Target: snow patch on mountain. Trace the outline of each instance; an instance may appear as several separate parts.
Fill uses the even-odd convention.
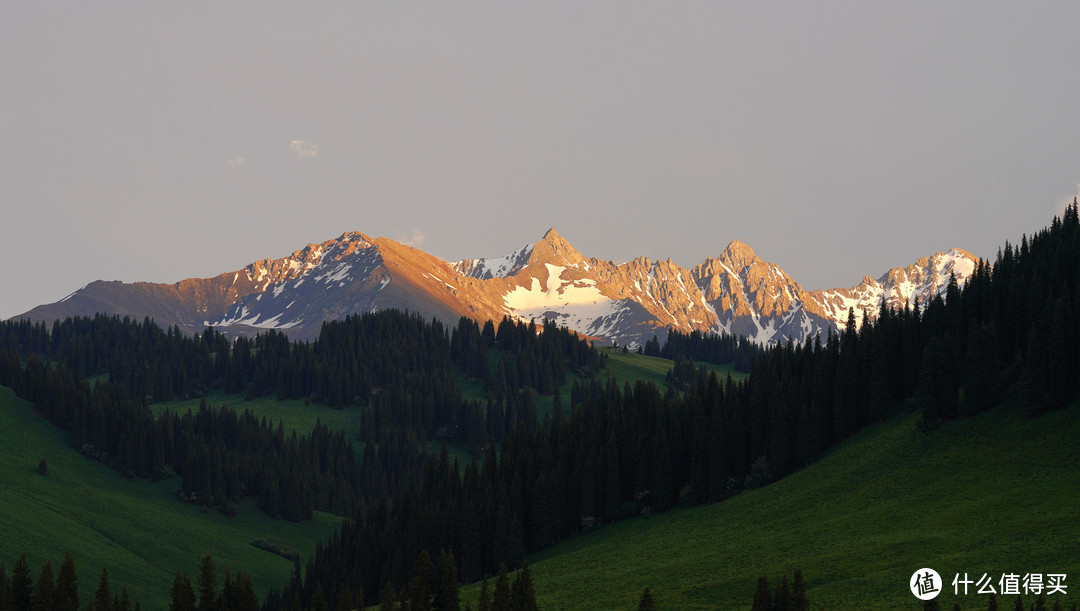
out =
[[[502,257],[492,258],[483,258],[450,262],[451,267],[461,275],[484,280],[495,278],[505,278],[512,275],[526,265],[535,245],[531,243]]]
[[[617,334],[621,323],[626,314],[625,304],[620,300],[614,300],[601,293],[593,279],[563,279],[563,274],[567,267],[546,263],[547,279],[543,284],[540,278],[532,277],[530,288],[518,286],[503,296],[504,303],[508,309],[521,319],[538,321],[552,318],[556,324],[593,336],[606,337]]]
[[[519,312],[575,305],[594,305],[611,300],[599,291],[594,280],[590,279],[562,282],[561,276],[566,267],[549,264],[544,264],[548,271],[547,288],[542,287],[540,279],[535,277],[531,278],[532,288],[516,287],[504,296],[504,301],[508,308]]]

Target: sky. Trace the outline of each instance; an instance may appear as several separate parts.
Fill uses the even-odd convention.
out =
[[[10,2],[0,8],[0,234],[7,262],[0,286],[0,319],[55,301],[96,279],[165,282],[229,272],[354,230],[411,244],[446,260],[500,256],[538,239],[551,226],[586,256],[622,262],[642,255],[693,267],[739,238],[810,290],[845,286],[954,246],[992,260],[1001,245],[1043,228],[1080,189],[1080,4],[1073,2],[358,2],[102,2]]]

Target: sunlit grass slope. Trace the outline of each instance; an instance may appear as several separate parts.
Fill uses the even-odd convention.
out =
[[[82,599],[94,593],[103,566],[107,567],[113,588],[126,585],[144,609],[166,609],[172,580],[179,569],[196,578],[201,558],[210,553],[220,571],[226,566],[252,574],[260,597],[267,587],[283,585],[293,568],[289,561],[249,545],[255,539],[270,538],[299,551],[306,559],[318,541],[326,539],[338,526],[339,518],[316,512],[314,520],[298,524],[269,518],[248,501],[241,503],[237,517],[229,518],[177,501],[178,478],[157,482],[125,479],[103,464],[83,457],[67,444],[67,434],[33,413],[31,404],[17,398],[9,388],[0,387],[0,525],[0,560],[10,568],[20,553],[26,553],[35,580],[44,561],[51,560],[55,574],[66,550],[74,555]],[[36,473],[40,459],[47,461],[48,475]]]
[[[601,371],[601,376],[612,376],[621,387],[624,383],[628,383],[632,386],[636,380],[652,382],[662,389],[667,389],[666,376],[673,366],[673,361],[664,358],[641,355],[631,352],[624,355],[620,349],[605,349],[608,359],[605,370]],[[747,374],[735,371],[731,365],[718,365],[707,363],[695,363],[699,367],[704,366],[707,371],[715,372],[722,382],[729,373],[735,380],[747,377]]]
[[[322,404],[297,399],[279,400],[272,394],[247,400],[244,393],[228,394],[217,392],[202,398],[154,403],[150,409],[156,418],[167,410],[180,415],[190,411],[197,412],[201,401],[205,400],[211,407],[226,406],[239,411],[249,410],[259,418],[265,418],[275,426],[280,421],[287,434],[295,431],[299,436],[308,434],[313,430],[317,420],[332,430],[339,430],[345,433],[347,437],[354,437],[359,434],[361,425],[361,407],[350,406],[337,410]]]
[[[977,579],[987,572],[996,583],[1003,573],[1066,573],[1069,587],[1065,607],[1080,591],[1080,406],[1026,421],[1016,405],[1004,405],[975,418],[956,420],[929,434],[918,433],[914,413],[864,430],[815,464],[779,482],[719,503],[619,522],[567,541],[529,559],[542,609],[633,609],[644,586],[652,588],[660,608],[750,608],[757,576],[767,574],[772,581],[799,568],[805,573],[813,606],[828,609],[922,609],[906,585],[915,569],[932,567],[945,578],[947,591],[937,599],[946,610],[958,601],[964,609],[986,609],[986,595],[953,596],[951,582],[957,572]],[[468,598],[476,600],[476,588],[468,589]]]

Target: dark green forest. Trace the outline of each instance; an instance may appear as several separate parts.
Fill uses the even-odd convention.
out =
[[[917,308],[880,309],[876,319],[856,329],[853,311],[843,332],[763,349],[743,340],[670,332],[665,347],[651,341],[643,350],[676,359],[667,392],[650,383],[619,386],[597,376],[605,357],[567,329],[505,320],[480,325],[463,317],[454,328],[399,312],[380,312],[327,323],[315,342],[293,342],[275,332],[232,341],[211,328],[196,337],[141,321],[98,316],[43,325],[23,321],[0,323],[0,384],[11,387],[58,426],[70,431],[73,447],[131,477],[183,479],[180,501],[206,505],[227,514],[246,496],[269,514],[302,521],[316,509],[351,518],[262,603],[264,609],[336,608],[351,601],[372,605],[408,599],[411,608],[458,608],[449,582],[475,582],[524,565],[526,554],[609,521],[689,504],[716,502],[790,474],[864,427],[900,413],[918,410],[923,430],[989,409],[1010,393],[1022,396],[1030,417],[1064,406],[1077,396],[1080,373],[1080,223],[1075,202],[1046,229],[1001,248],[992,264],[982,260],[964,287],[953,279],[943,293]],[[358,409],[362,423],[359,439],[349,439],[318,424],[310,435],[285,434],[281,425],[205,402],[195,413],[150,415],[150,401],[201,396],[214,390],[305,399],[333,409]],[[692,363],[727,359],[750,372],[745,381],[719,377]],[[462,399],[461,377],[482,381],[486,397],[479,401]],[[535,397],[554,394],[552,414],[538,419]],[[445,443],[468,448],[473,458],[464,464],[451,459]],[[567,402],[556,389],[568,381],[573,386]],[[430,440],[445,442],[440,453],[426,449]],[[529,599],[525,583],[517,603]]]

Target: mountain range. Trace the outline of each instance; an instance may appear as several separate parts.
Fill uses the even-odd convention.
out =
[[[159,324],[198,334],[208,325],[230,335],[249,335],[272,328],[298,339],[316,338],[323,321],[374,310],[397,308],[454,323],[461,315],[484,321],[509,315],[527,320],[549,318],[587,337],[634,347],[656,335],[663,339],[669,327],[680,331],[725,332],[766,344],[806,338],[845,326],[851,308],[859,325],[864,314],[874,317],[883,302],[892,307],[915,305],[944,292],[951,274],[962,285],[974,271],[976,258],[958,248],[924,257],[907,266],[890,269],[875,280],[867,275],[858,286],[809,292],[777,266],[758,257],[748,245],[734,239],[721,254],[687,270],[669,260],[652,261],[642,256],[622,264],[585,257],[552,228],[539,240],[502,257],[447,262],[418,249],[387,239],[350,231],[331,241],[310,244],[286,257],[256,261],[241,269],[209,278],[191,278],[172,284],[140,282],[95,281],[53,304],[41,305],[15,318],[50,322],[72,316],[100,313],[152,318]]]

